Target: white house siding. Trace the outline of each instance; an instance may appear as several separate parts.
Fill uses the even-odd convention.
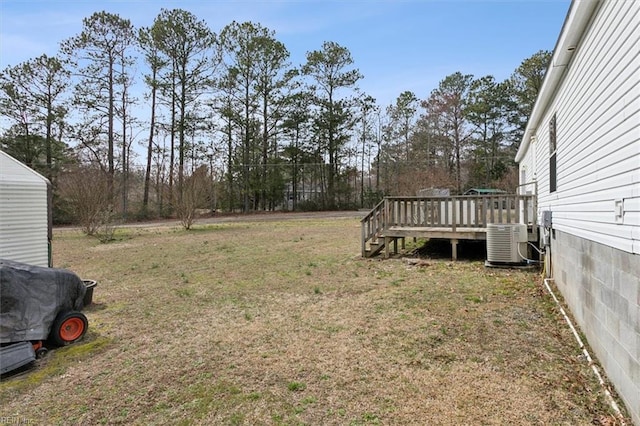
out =
[[[589,29],[580,44],[553,101],[547,110],[536,131],[537,142],[536,165],[540,210],[552,210],[554,228],[632,253],[638,253],[637,227],[640,223],[638,212],[633,210],[639,201],[640,193],[640,25],[638,1],[607,1],[600,6]],[[557,117],[557,191],[549,194],[549,122],[554,112]],[[622,224],[615,223],[615,200],[624,200],[626,210]]]
[[[529,146],[529,148],[524,158],[519,164],[520,190],[521,195],[529,192],[533,194],[537,193],[536,180],[537,182],[536,159],[536,149],[538,144],[534,139]]]
[[[520,168],[533,169],[537,183],[539,212],[551,209],[553,222],[548,253],[550,273],[611,382],[623,400],[635,424],[640,426],[640,1],[603,0],[597,4],[566,68],[549,69],[548,74],[561,71],[561,80],[553,92],[542,97],[540,120],[535,125],[535,139],[531,140],[520,160]],[[557,171],[557,190],[550,194],[549,151],[549,122],[556,113]],[[616,202],[623,204],[623,215],[616,218]],[[573,26],[566,24],[562,36],[570,37]],[[559,42],[559,48],[568,47]]]
[[[49,266],[49,229],[47,179],[0,151],[0,258],[17,261],[39,266]]]

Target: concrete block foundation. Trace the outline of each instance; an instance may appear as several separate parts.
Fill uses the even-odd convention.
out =
[[[640,256],[625,252],[594,242],[555,230],[555,238],[551,238],[551,271],[556,285],[562,294],[575,319],[588,341],[595,355],[603,367],[607,376],[624,402],[635,424],[640,426]]]

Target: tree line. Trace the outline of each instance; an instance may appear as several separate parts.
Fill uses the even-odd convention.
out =
[[[458,194],[473,186],[514,190],[517,180],[513,159],[550,59],[550,52],[540,51],[528,58],[504,81],[457,72],[443,78],[435,89],[422,100],[413,91],[402,92],[391,105],[383,106],[357,86],[364,77],[357,69],[348,48],[329,41],[306,53],[305,63],[292,65],[289,51],[272,30],[252,22],[232,22],[216,33],[188,10],[162,9],[150,27],[135,28],[128,19],[103,11],[84,19],[81,33],[61,42],[59,52],[53,57],[44,55],[5,69],[0,75],[1,149],[45,175],[54,185],[54,219],[92,224],[107,220],[178,216],[188,228],[197,209],[232,211],[327,209],[369,207],[385,195],[415,195],[417,190],[431,187],[446,188]]]

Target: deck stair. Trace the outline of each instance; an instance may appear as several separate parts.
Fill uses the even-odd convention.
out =
[[[361,255],[366,258],[374,257],[384,251],[385,257],[389,257],[392,249],[397,255],[399,242],[403,250],[405,237],[439,239],[447,239],[451,242],[453,259],[457,259],[457,245],[460,240],[486,240],[486,230],[489,223],[509,224],[522,223],[528,225],[528,241],[537,241],[535,195],[498,194],[500,195],[480,195],[437,197],[386,197],[371,210],[361,221]]]
[[[387,200],[386,198],[377,205],[361,220],[362,228],[362,256],[368,258],[376,256],[386,248],[386,253],[390,249],[389,245],[393,245],[395,249],[394,251],[397,252],[397,242],[402,237],[385,237],[384,232],[385,223],[387,223],[385,214],[386,212],[385,207]]]

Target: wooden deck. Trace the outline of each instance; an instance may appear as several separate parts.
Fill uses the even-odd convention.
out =
[[[535,195],[494,195],[488,196],[421,197],[386,197],[361,220],[362,235],[361,248],[363,257],[372,257],[384,251],[385,257],[389,257],[391,251],[398,253],[398,242],[404,247],[404,239],[407,237],[450,240],[452,247],[452,259],[457,259],[457,245],[460,240],[486,240],[486,228],[489,223],[506,224],[528,224],[528,241],[538,241]]]

